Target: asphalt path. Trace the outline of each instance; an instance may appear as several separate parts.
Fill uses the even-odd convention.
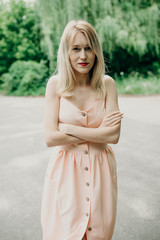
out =
[[[44,97],[12,97],[0,96],[0,190],[0,240],[42,240],[42,235],[40,219],[41,198],[45,172],[53,148],[47,148],[44,141],[43,119],[44,107]],[[160,139],[160,95],[143,97],[119,96],[119,103],[120,109],[124,114],[121,127],[121,136],[118,144],[111,145],[116,155],[118,175],[118,205],[117,218],[113,240],[160,240]]]

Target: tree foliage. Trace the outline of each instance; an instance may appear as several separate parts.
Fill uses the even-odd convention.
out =
[[[124,71],[126,74],[136,70],[145,74],[147,67],[149,71],[155,71],[159,68],[160,46],[160,17],[159,19],[160,12],[159,8],[160,4],[158,0],[130,0],[132,1],[124,0],[82,0],[78,1],[70,0],[38,0],[37,11],[41,20],[41,25],[43,33],[43,37],[41,42],[43,50],[47,53],[50,64],[51,72],[56,66],[56,57],[58,45],[64,28],[67,22],[72,19],[83,19],[89,21],[94,26],[98,33],[102,44],[105,58],[109,60],[107,63],[111,69],[111,73]],[[154,65],[158,66],[156,69]]]
[[[23,95],[34,94],[36,91],[40,93],[44,92],[45,79],[56,70],[57,52],[61,36],[67,22],[73,19],[83,19],[91,23],[98,32],[103,49],[104,57],[109,70],[109,74],[115,76],[119,79],[124,76],[138,72],[146,76],[150,76],[150,73],[156,74],[160,74],[160,4],[159,0],[81,0],[77,1],[73,0],[36,0],[35,4],[29,5],[23,0],[10,0],[7,4],[0,0],[0,80],[0,87],[5,90],[7,94]],[[46,72],[49,66],[50,71]]]
[[[14,61],[19,60],[33,60],[38,62],[42,59],[48,58],[45,57],[45,53],[42,53],[40,45],[40,25],[37,18],[33,7],[26,6],[26,3],[22,0],[12,0],[7,4],[1,4],[0,11],[0,69],[0,75],[5,72],[7,72],[10,66]]]

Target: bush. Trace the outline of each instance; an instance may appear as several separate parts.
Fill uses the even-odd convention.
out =
[[[1,88],[5,94],[10,95],[22,96],[33,95],[38,95],[42,94],[43,95],[45,91],[46,81],[48,74],[48,70],[43,60],[42,62],[38,63],[34,61],[17,61],[13,63],[9,69],[9,72],[2,75],[1,78],[2,83]]]

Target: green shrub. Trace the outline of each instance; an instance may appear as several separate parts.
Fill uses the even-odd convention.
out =
[[[9,69],[9,72],[2,75],[1,78],[2,84],[1,88],[5,94],[10,95],[14,95],[19,96],[24,95],[22,96],[33,95],[37,95],[44,94],[45,91],[46,81],[48,74],[48,70],[43,60],[39,63],[38,63],[34,61],[17,61],[13,63]]]

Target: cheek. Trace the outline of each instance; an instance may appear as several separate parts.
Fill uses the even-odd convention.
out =
[[[75,59],[76,59],[76,55],[74,54],[70,54],[70,58],[69,56],[70,62],[74,63]]]

